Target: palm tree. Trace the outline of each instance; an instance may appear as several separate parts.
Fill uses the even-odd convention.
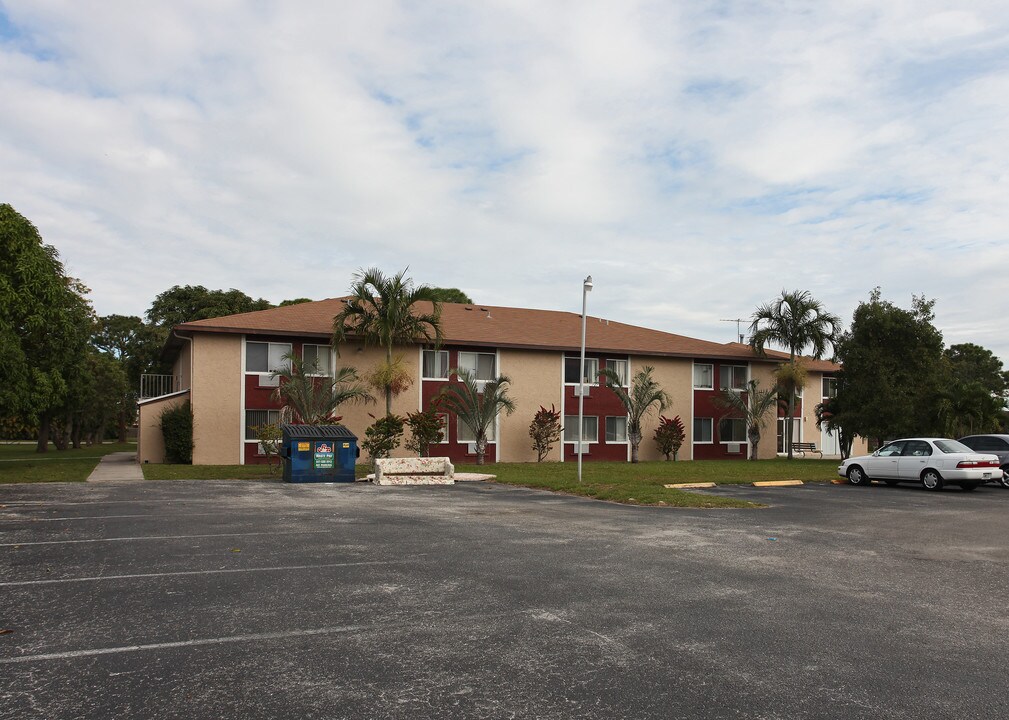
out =
[[[766,426],[768,412],[777,408],[778,396],[777,389],[760,390],[758,380],[751,380],[746,384],[744,392],[723,391],[714,397],[714,402],[734,416],[741,417],[744,421],[748,439],[752,447],[752,453],[749,459],[758,460],[758,447],[762,431]]]
[[[750,334],[750,344],[758,355],[764,356],[765,345],[774,344],[787,348],[789,353],[789,364],[794,371],[796,356],[811,347],[810,355],[816,359],[821,359],[829,347],[833,348],[842,323],[836,315],[826,312],[821,303],[813,298],[808,291],[783,291],[781,297],[757,307],[751,317]],[[788,458],[792,458],[792,438],[796,388],[790,387],[787,421],[785,429],[785,441]]]
[[[441,318],[441,305],[432,289],[426,285],[414,286],[413,280],[405,276],[408,268],[389,278],[380,269],[372,268],[355,274],[350,296],[341,312],[334,317],[332,342],[337,351],[348,335],[356,336],[367,345],[377,345],[386,349],[386,373],[382,382],[386,401],[386,413],[391,414],[394,389],[401,378],[392,378],[394,365],[393,345],[416,342],[421,339],[439,345],[442,339]],[[422,302],[432,302],[431,312],[415,312],[414,306]]]
[[[632,377],[629,393],[621,384],[621,378],[612,368],[606,368],[599,372],[607,380],[607,385],[617,396],[625,408],[628,417],[627,428],[628,439],[631,445],[631,463],[639,463],[639,446],[642,438],[641,427],[641,420],[655,405],[660,413],[672,405],[671,398],[652,377],[653,366],[645,366]]]
[[[280,379],[280,383],[272,395],[303,424],[316,425],[335,421],[335,410],[344,402],[376,402],[369,391],[359,380],[356,370],[350,366],[337,369],[333,377],[321,377],[317,365],[306,369],[304,361],[289,353],[283,357],[288,363],[286,368],[273,372],[272,377]]]
[[[483,465],[488,441],[487,434],[489,429],[503,409],[509,416],[515,409],[515,402],[506,395],[511,381],[507,376],[502,375],[493,380],[485,382],[481,391],[473,374],[467,369],[454,369],[449,372],[458,377],[460,383],[449,383],[441,392],[438,399],[439,407],[452,413],[473,433],[476,445],[477,465]]]

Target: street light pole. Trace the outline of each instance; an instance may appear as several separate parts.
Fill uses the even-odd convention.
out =
[[[586,321],[587,295],[593,288],[592,276],[588,275],[583,282],[583,301],[581,321],[581,333],[580,366],[579,370],[580,380],[579,384],[578,423],[577,468],[578,482],[582,483],[583,425],[584,407],[586,348]]]

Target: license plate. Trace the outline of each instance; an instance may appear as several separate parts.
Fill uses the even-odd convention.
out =
[[[991,479],[992,473],[990,472],[984,472],[982,475],[982,479]]]

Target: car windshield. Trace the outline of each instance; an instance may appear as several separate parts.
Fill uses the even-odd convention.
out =
[[[935,440],[934,445],[940,449],[944,453],[973,453],[973,450],[959,441],[951,440]]]

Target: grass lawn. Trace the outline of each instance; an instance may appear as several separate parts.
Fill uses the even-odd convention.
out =
[[[73,450],[59,451],[51,447],[47,453],[35,453],[35,444],[18,444],[0,443],[0,484],[11,483],[46,482],[84,482],[96,466],[102,456],[113,452],[136,451],[136,443],[109,443]]]
[[[272,476],[268,465],[194,465],[172,464],[143,464],[142,468],[145,480],[211,479],[274,480],[281,480],[281,469],[275,465]]]
[[[789,460],[779,459],[752,462],[742,461],[645,462],[636,464],[609,462],[587,462],[583,464],[583,482],[578,484],[575,463],[509,463],[485,465],[486,472],[497,475],[498,482],[526,487],[547,489],[555,491],[632,504],[690,507],[755,507],[752,503],[686,491],[663,488],[664,484],[696,482],[714,482],[718,484],[745,484],[765,480],[802,480],[806,482],[829,482],[836,474],[837,460]],[[459,472],[469,470],[471,466],[456,466]]]

